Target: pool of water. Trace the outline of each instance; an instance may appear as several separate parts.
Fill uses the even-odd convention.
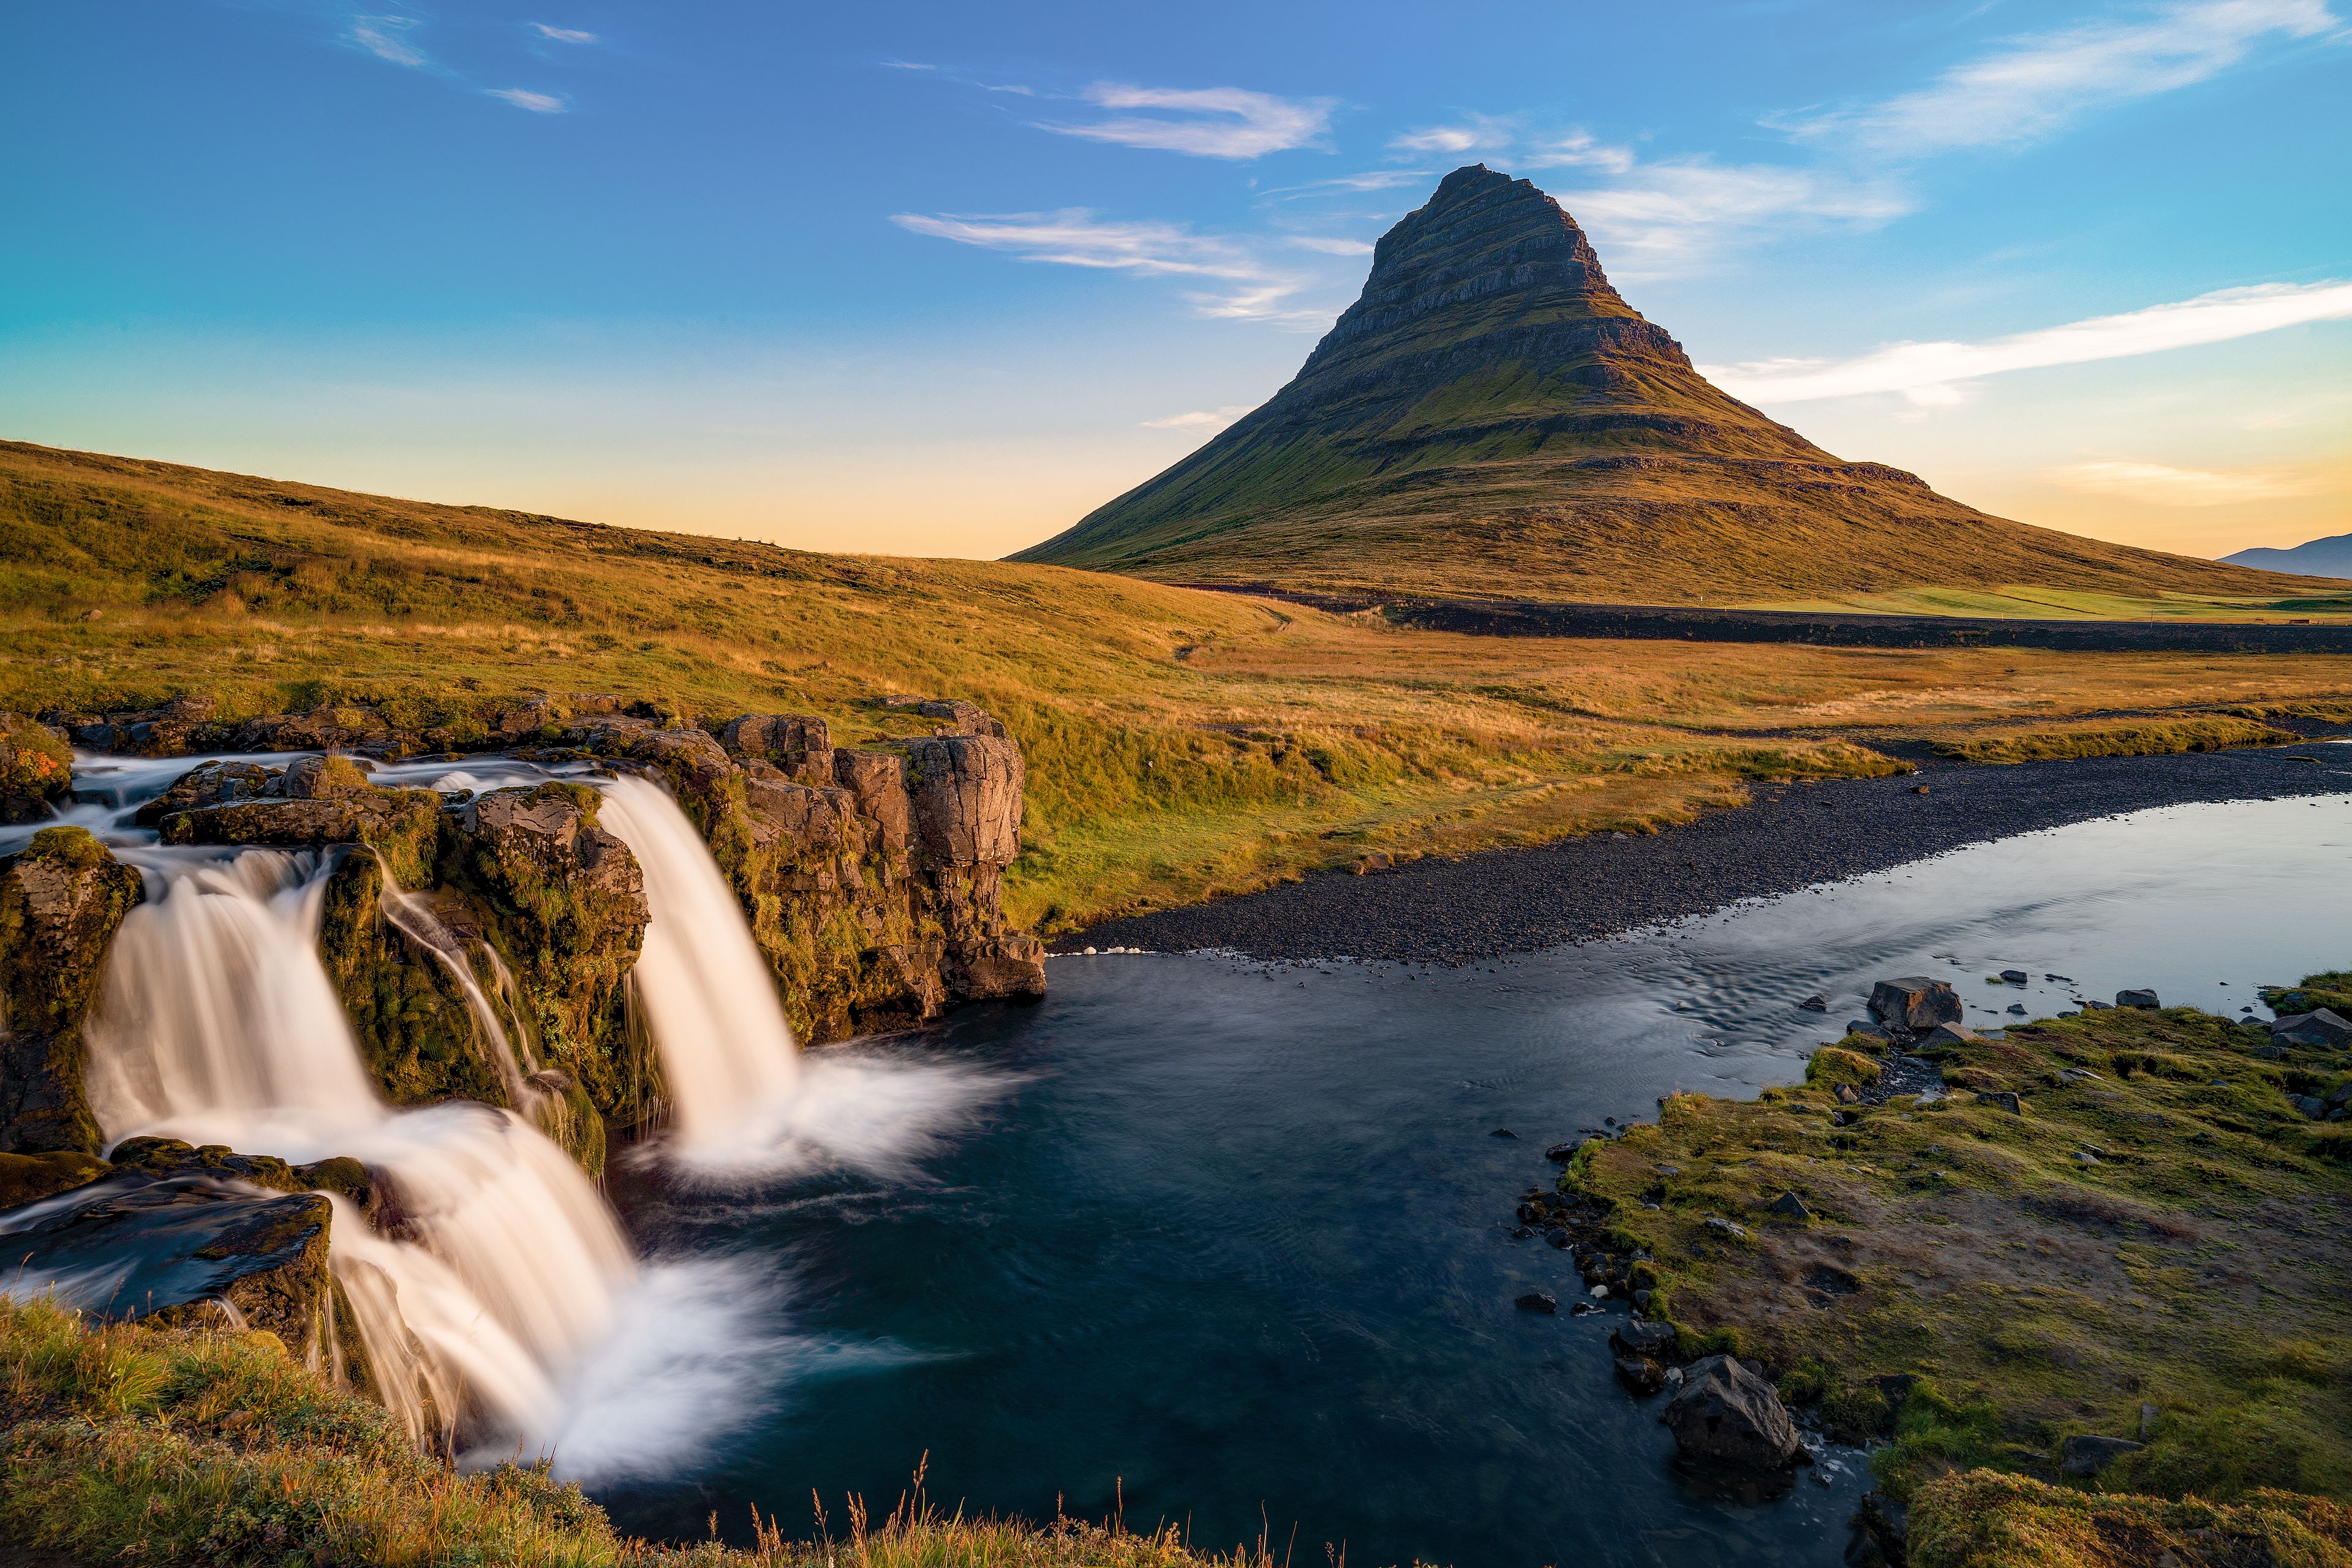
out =
[[[635,1231],[655,1250],[755,1260],[774,1286],[773,1338],[741,1371],[766,1392],[758,1417],[723,1436],[692,1481],[599,1489],[625,1526],[677,1535],[748,1531],[750,1506],[810,1530],[812,1489],[838,1519],[846,1493],[886,1508],[926,1455],[930,1495],[982,1510],[1180,1523],[1206,1548],[1257,1540],[1306,1563],[1343,1548],[1356,1563],[1836,1564],[1863,1479],[1848,1455],[1775,1496],[1725,1494],[1681,1476],[1654,1401],[1630,1400],[1610,1377],[1606,1317],[1533,1316],[1512,1307],[1522,1290],[1577,1289],[1566,1255],[1509,1236],[1517,1194],[1550,1175],[1545,1144],[1654,1111],[1657,1096],[1679,1089],[1741,1096],[1801,1077],[1806,1052],[1838,1035],[1874,978],[1923,972],[1952,980],[1981,1028],[2137,985],[2219,1011],[2259,1005],[2254,987],[2352,961],[2352,796],[2169,808],[2040,833],[1616,941],[1462,969],[1126,955],[1055,960],[1043,1004],[969,1009],[923,1037],[834,1049],[984,1064],[994,1086],[968,1131],[903,1179],[811,1178],[759,1191],[685,1194],[615,1178]],[[1985,982],[2003,967],[2031,972],[2026,988]],[[1832,1001],[1825,1017],[1795,1006],[1816,990]]]

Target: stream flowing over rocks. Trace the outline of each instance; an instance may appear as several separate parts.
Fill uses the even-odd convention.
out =
[[[596,1186],[621,1136],[709,1180],[756,1181],[790,1168],[884,1163],[969,1097],[960,1075],[915,1067],[883,1075],[848,1059],[803,1075],[799,1044],[928,1021],[959,1002],[1043,993],[1042,951],[1002,921],[1001,875],[1019,851],[1023,765],[1002,726],[968,702],[921,703],[937,730],[881,751],[832,747],[822,719],[747,715],[709,730],[673,725],[608,698],[548,700],[436,752],[361,709],[219,723],[200,698],[144,712],[0,720],[12,774],[43,783],[66,738],[152,761],[84,752],[82,793],[29,792],[0,875],[0,1226],[20,1263],[8,1293],[48,1292],[93,1310],[268,1331],[309,1366],[383,1402],[421,1442],[580,1456],[622,1450],[656,1468],[724,1429],[726,1405],[759,1397],[754,1376],[686,1430],[614,1439],[595,1411],[626,1391],[595,1365],[619,1351],[639,1378],[693,1387],[751,1341],[730,1323],[762,1292],[711,1277],[650,1349],[614,1337],[678,1289],[676,1266],[641,1264]],[[871,1101],[847,1129],[818,1125],[858,1093]],[[173,765],[168,759],[221,744],[258,749]]]

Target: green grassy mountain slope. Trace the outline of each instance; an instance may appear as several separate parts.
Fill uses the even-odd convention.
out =
[[[1014,559],[1209,584],[1260,584],[1293,590],[1672,603],[1728,603],[1919,587],[2036,584],[2142,595],[2167,591],[2275,595],[2290,587],[2273,574],[2088,540],[1994,518],[1938,495],[1914,476],[1883,465],[1844,462],[1706,382],[1670,335],[1624,303],[1573,220],[1535,185],[1475,165],[1456,171],[1381,240],[1363,293],[1276,396],[1181,463]]]

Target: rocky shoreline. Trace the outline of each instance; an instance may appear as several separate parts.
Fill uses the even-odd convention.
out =
[[[1319,875],[1250,895],[1106,922],[1053,943],[1057,952],[1116,946],[1166,952],[1223,950],[1272,960],[1350,957],[1452,964],[1591,940],[1709,912],[1731,902],[1880,870],[1959,847],[2111,815],[2173,805],[2331,794],[2352,790],[2352,760],[2308,743],[2285,747],[1992,765],[1922,764],[1915,775],[1758,787],[1751,804],[1650,835],[1593,834],[1532,849],[1490,851],[1454,860],[1422,859],[1370,876]]]
[[[2274,1019],[2223,1018],[2126,989],[2115,1001],[1979,1036],[1949,983],[1923,977],[1882,980],[1842,1042],[1814,1051],[1803,1084],[1741,1103],[1681,1093],[1661,1099],[1659,1119],[1547,1149],[1561,1175],[1520,1195],[1512,1239],[1567,1252],[1586,1290],[1573,1311],[1628,1310],[1608,1340],[1614,1376],[1633,1398],[1658,1396],[1685,1465],[1782,1481],[1811,1458],[1804,1436],[1867,1447],[1878,1489],[1865,1498],[1845,1560],[1856,1568],[1961,1560],[1945,1551],[1985,1529],[1948,1507],[1951,1479],[1996,1490],[2011,1536],[2040,1510],[2069,1510],[2095,1534],[2136,1533],[2118,1561],[2201,1563],[2273,1559],[2213,1552],[2208,1503],[2252,1503],[2238,1533],[2258,1535],[2334,1507],[2317,1496],[2339,1490],[2347,1458],[2324,1389],[2335,1379],[2322,1346],[2346,1329],[2338,1249],[2352,1213],[2352,974],[2326,973],[2263,994]],[[1913,1507],[1927,1494],[1942,1498],[1925,1552],[1910,1526]],[[1558,1310],[1549,1292],[1518,1297],[1522,1310]]]

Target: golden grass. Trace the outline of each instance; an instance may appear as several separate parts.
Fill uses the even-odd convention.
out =
[[[2211,751],[2231,747],[2292,744],[2302,739],[2296,733],[2242,717],[2215,715],[2170,720],[2099,721],[2050,729],[1990,729],[1933,742],[1937,752],[1968,763],[2009,763],[2070,758],[2154,755]]]
[[[2233,1504],[2088,1494],[2009,1475],[1981,1470],[1938,1479],[1923,1488],[1912,1509],[1908,1552],[1914,1568],[2233,1568],[2258,1563],[2270,1568],[2352,1568],[2352,1510],[2324,1499],[2260,1490]]]
[[[204,690],[234,716],[352,700],[488,712],[535,689],[621,692],[692,717],[781,710],[824,714],[845,743],[905,731],[917,720],[877,702],[888,692],[966,696],[1004,719],[1030,763],[1024,856],[1007,878],[1008,913],[1045,931],[1343,866],[1367,849],[1446,854],[1609,826],[1648,826],[1740,799],[1748,780],[1885,772],[1873,739],[1988,721],[2046,720],[2118,708],[2343,703],[2352,699],[2352,660],[2320,656],[2084,655],[2006,649],[1837,649],[1784,646],[1486,638],[1398,629],[1380,621],[1048,566],[842,556],[380,498],[165,465],[0,445],[0,709],[132,707]]]

